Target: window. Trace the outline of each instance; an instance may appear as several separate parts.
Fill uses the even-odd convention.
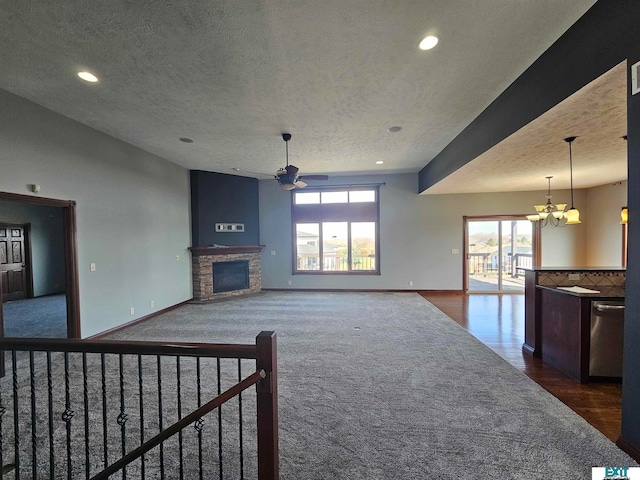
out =
[[[317,274],[379,274],[379,209],[378,205],[379,187],[317,189],[306,188],[304,192],[293,192],[292,213],[294,229],[294,273]]]

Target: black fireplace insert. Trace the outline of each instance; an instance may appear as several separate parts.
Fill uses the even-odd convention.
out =
[[[237,260],[239,261],[217,262],[212,262],[213,286],[213,293],[219,293],[239,290],[248,289],[250,285],[249,280],[249,262],[246,260]]]

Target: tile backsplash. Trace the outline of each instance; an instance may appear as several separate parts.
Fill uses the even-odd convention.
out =
[[[579,286],[587,288],[597,286],[612,286],[624,288],[626,279],[626,272],[622,271],[565,271],[557,271],[553,272],[539,272],[537,284],[550,287],[565,286]],[[575,279],[574,275],[579,275],[579,279]]]

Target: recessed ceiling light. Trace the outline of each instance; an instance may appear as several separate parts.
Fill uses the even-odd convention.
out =
[[[89,72],[83,71],[81,71],[77,73],[78,77],[85,81],[90,83],[94,83],[98,82],[98,78],[96,76]]]
[[[384,161],[379,160],[379,161],[374,162],[379,165],[384,164]]]
[[[179,140],[185,143],[191,143],[195,142],[191,139],[186,137],[181,137],[183,138],[179,138]]]
[[[233,171],[239,172],[242,171],[238,168],[232,168]]]
[[[419,48],[422,50],[429,50],[433,48],[437,45],[439,40],[437,36],[429,35],[424,38],[419,44]]]
[[[393,126],[389,128],[386,130],[390,133],[394,133],[398,132],[403,129],[402,128],[401,126]]]

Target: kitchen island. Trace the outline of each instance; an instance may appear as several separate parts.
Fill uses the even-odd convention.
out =
[[[605,302],[624,303],[624,294],[625,268],[581,268],[577,269],[536,267],[525,272],[525,340],[522,352],[541,357],[544,362],[548,363],[572,378],[583,383],[590,381],[589,366],[591,346],[591,324],[592,302],[598,301]],[[565,288],[577,286],[579,291],[566,290]]]

